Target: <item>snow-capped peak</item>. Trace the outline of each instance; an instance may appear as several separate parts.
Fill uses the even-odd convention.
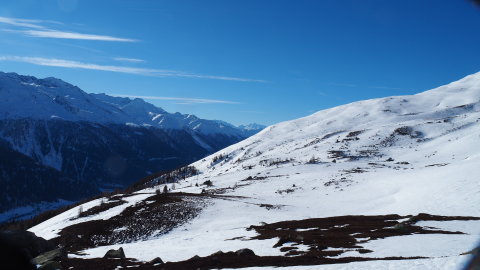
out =
[[[132,99],[123,97],[115,97],[104,94],[88,94],[77,87],[54,77],[39,79],[32,76],[24,76],[13,73],[6,73],[0,72],[0,94],[2,98],[0,102],[0,119],[17,119],[22,118],[45,119],[62,119],[68,121],[83,121],[99,123],[134,124],[140,126],[151,126],[166,129],[184,129],[205,134],[221,134],[243,138],[248,136],[243,129],[224,122],[200,119],[194,115],[177,113],[172,114],[139,98]]]

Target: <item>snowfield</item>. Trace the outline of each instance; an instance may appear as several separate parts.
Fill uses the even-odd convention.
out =
[[[248,248],[260,256],[276,256],[287,255],[280,247],[296,248],[300,252],[308,251],[308,246],[286,244],[274,248],[279,239],[252,240],[258,233],[254,230],[247,230],[250,226],[276,222],[350,215],[416,215],[420,213],[443,216],[465,216],[480,217],[480,72],[447,85],[412,96],[391,97],[357,102],[318,112],[307,117],[270,126],[258,134],[192,164],[201,173],[175,183],[165,184],[174,192],[220,194],[224,197],[213,198],[197,216],[161,235],[155,235],[139,241],[126,241],[112,245],[92,247],[82,250],[82,254],[70,254],[69,257],[94,258],[102,257],[109,249],[123,247],[127,256],[144,262],[159,256],[165,261],[184,261],[196,255],[207,256],[220,250],[224,252]],[[461,254],[471,251],[480,241],[480,220],[453,220],[449,221],[418,221],[414,226],[463,233],[459,234],[415,234],[371,240],[363,239],[362,247],[372,252],[362,254],[357,250],[345,250],[339,257],[365,257],[370,258],[401,257],[428,257],[422,259],[400,260],[386,260],[315,266],[296,266],[289,269],[461,269],[469,257]],[[83,219],[69,220],[79,211],[74,208],[30,229],[36,235],[49,239],[57,236],[62,229]],[[154,194],[156,186],[139,191],[124,204],[84,219],[108,219],[135,204]],[[97,200],[82,206],[84,210],[98,204]],[[247,269],[273,269],[273,267],[244,268]],[[214,186],[202,185],[209,180]],[[308,227],[298,231],[308,231]]]
[[[458,256],[454,258],[439,258],[415,260],[393,261],[382,261],[360,262],[355,262],[344,264],[317,265],[315,266],[302,266],[288,267],[288,269],[295,270],[374,270],[378,269],[397,270],[427,270],[450,269],[458,269],[458,267],[467,263],[467,259],[466,256]],[[262,267],[252,267],[250,268],[243,268],[243,270],[261,270],[280,269],[282,268]]]

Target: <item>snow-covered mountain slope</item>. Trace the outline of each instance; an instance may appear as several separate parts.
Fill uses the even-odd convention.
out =
[[[480,72],[447,85],[415,95],[366,100],[318,112],[303,118],[274,125],[247,139],[190,165],[199,172],[152,177],[149,187],[133,193],[104,198],[112,207],[99,207],[100,199],[81,206],[89,215],[79,216],[77,207],[31,228],[37,236],[64,241],[73,235],[82,237],[81,245],[72,240],[66,247],[74,258],[100,258],[111,248],[123,247],[127,257],[148,261],[158,256],[165,260],[178,263],[166,264],[167,270],[179,265],[203,265],[207,268],[259,266],[286,266],[316,264],[349,263],[341,265],[298,266],[293,269],[458,269],[468,260],[468,255],[462,255],[472,250],[480,238]],[[247,247],[256,253],[236,264],[228,260],[234,253],[210,255],[218,251],[234,251]],[[168,195],[154,195],[165,186],[172,191]],[[175,220],[174,224],[158,222],[161,217]],[[95,233],[88,230],[94,225],[98,228]],[[190,260],[195,254],[202,257]]]

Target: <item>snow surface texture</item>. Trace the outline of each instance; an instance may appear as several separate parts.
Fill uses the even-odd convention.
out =
[[[451,269],[458,269],[458,265],[463,265],[467,263],[467,256],[458,256],[454,258],[439,258],[415,260],[397,261],[380,261],[360,262],[356,262],[339,265],[340,264],[322,265],[288,267],[288,269],[295,270],[375,270],[379,269],[386,270],[428,270]],[[260,270],[281,269],[283,268],[271,267],[252,267],[250,268],[242,268],[242,270]]]
[[[423,213],[452,216],[480,216],[480,107],[480,72],[442,87],[412,96],[393,97],[362,101],[318,112],[307,117],[270,126],[258,134],[192,164],[202,173],[176,183],[175,191],[199,193],[204,189],[238,197],[228,200],[216,200],[201,212],[197,218],[163,235],[145,241],[92,248],[84,251],[86,258],[101,257],[111,248],[123,247],[127,256],[147,261],[159,256],[165,261],[177,261],[189,259],[195,255],[206,256],[218,251],[232,251],[242,248],[250,248],[258,255],[278,255],[282,253],[272,240],[247,240],[255,232],[246,230],[248,226],[281,221],[347,215],[374,215],[389,214],[412,215]],[[335,265],[292,267],[290,269],[460,269],[468,257],[458,255],[472,250],[480,239],[480,221],[460,221],[438,222],[429,221],[422,225],[467,233],[460,235],[415,235],[374,240],[367,244],[373,253],[361,254],[355,251],[342,256],[384,257],[389,256],[426,256],[431,258],[405,261],[373,261]],[[73,209],[30,229],[35,234],[49,239],[69,224],[70,214],[79,210]],[[101,213],[91,218],[99,219],[108,218],[109,213]],[[213,187],[201,186],[207,180],[213,181]],[[141,200],[143,196],[134,196],[129,204]],[[140,191],[154,193],[154,188]],[[273,207],[260,207],[262,203]]]
[[[0,111],[0,119],[15,119],[22,118],[45,119],[61,119],[69,121],[83,121],[99,123],[113,123],[142,126],[152,126],[164,129],[185,129],[195,131],[204,134],[213,134],[217,133],[244,138],[253,134],[264,128],[264,126],[253,124],[237,127],[222,121],[201,119],[191,114],[170,113],[138,98],[133,99],[109,96],[105,94],[88,94],[77,87],[56,78],[51,77],[43,79],[39,79],[31,76],[24,76],[13,73],[6,73],[0,72]]]

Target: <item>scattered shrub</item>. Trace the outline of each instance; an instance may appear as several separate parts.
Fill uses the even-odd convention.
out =
[[[209,187],[213,186],[213,182],[212,184],[211,180],[208,180],[204,182],[203,185],[205,185]]]
[[[314,157],[316,156],[312,156],[307,162],[307,164],[316,164],[320,161],[316,158]]]

